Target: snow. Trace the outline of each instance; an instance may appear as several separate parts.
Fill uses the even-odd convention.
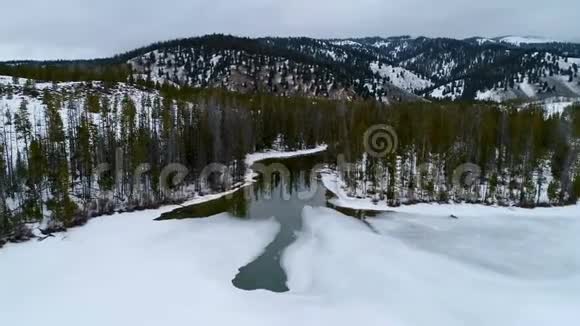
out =
[[[294,151],[288,151],[272,150],[264,152],[258,153],[254,153],[246,155],[245,163],[248,168],[246,173],[244,186],[246,186],[254,182],[254,181],[258,175],[255,171],[251,170],[251,166],[260,161],[271,159],[284,159],[301,156],[306,156],[315,154],[323,152],[327,150],[328,145],[323,144],[311,149],[300,150]],[[235,189],[223,194],[218,195],[216,196],[222,197],[230,194],[235,191]]]
[[[180,205],[184,207],[208,202],[231,195],[240,189],[248,186],[255,182],[258,175],[256,172],[251,169],[251,166],[258,162],[271,159],[283,159],[311,155],[323,152],[327,150],[328,145],[320,145],[310,149],[291,151],[270,150],[270,151],[248,154],[246,156],[245,163],[248,168],[243,183],[234,186],[230,190],[214,194],[209,194],[193,198]]]
[[[47,109],[40,96],[36,97],[25,95],[23,89],[27,79],[20,78],[17,85],[13,84],[12,77],[0,76],[0,85],[9,85],[13,87],[12,92],[5,94],[0,94],[0,125],[5,129],[4,132],[8,138],[14,140],[14,142],[9,141],[8,152],[15,158],[19,150],[21,151],[25,145],[23,139],[17,139],[16,131],[6,124],[7,120],[6,114],[9,113],[14,117],[22,102],[25,101],[30,115],[30,121],[35,135],[42,135],[46,132],[45,119],[45,114]],[[42,83],[35,80],[30,80],[35,89],[39,91],[48,88],[56,92],[67,95],[63,104],[63,109],[59,110],[64,126],[68,126],[68,111],[73,110],[76,115],[84,108],[87,91],[84,87],[84,83],[77,82]],[[139,110],[144,110],[141,106],[144,99],[151,98],[160,97],[159,92],[155,91],[145,91],[123,83],[119,83],[102,96],[108,98],[112,110],[118,110],[121,104],[119,99],[127,93]],[[100,113],[91,114],[92,123],[98,124],[101,118]],[[101,82],[92,82],[93,87],[97,88],[102,86]]]
[[[212,58],[211,60],[210,58],[210,64],[211,62],[212,66],[215,66],[222,60],[223,56],[221,55],[214,54]]]
[[[350,40],[338,40],[340,41],[336,41],[330,42],[333,44],[339,46],[361,46],[361,44],[357,42]]]
[[[22,94],[21,88],[26,83],[26,79],[20,79],[15,87],[14,95],[0,95],[0,125],[5,125],[7,111],[14,115],[24,99],[25,100],[30,114],[30,120],[34,134],[44,134],[45,130],[44,124],[46,108],[41,99],[36,98]],[[76,88],[83,83],[39,83],[33,81],[37,90],[43,87],[50,87],[59,92],[66,92],[74,95],[67,98],[68,103],[63,104],[67,109],[59,110],[65,127],[68,125],[68,107],[78,110],[83,110],[86,92]],[[129,94],[139,111],[147,109],[142,106],[143,100],[150,98],[161,97],[157,91],[143,91],[120,82],[115,88],[111,89],[107,96],[112,109],[118,111],[121,104],[119,98],[124,94]],[[326,150],[327,145],[322,145],[312,149],[289,152],[280,150],[248,155],[246,162],[249,166],[260,160],[280,157],[282,158],[313,154]],[[230,191],[218,194],[197,197],[186,204],[193,204],[213,200],[233,193],[239,187],[235,187]],[[23,140],[17,140],[14,146],[9,146],[7,150],[14,159],[25,145]],[[237,186],[241,187],[252,183],[255,176],[254,172],[248,169],[244,182]],[[13,85],[13,77],[0,76],[0,84]],[[8,137],[15,140],[17,135],[13,129],[9,129],[5,127],[5,132]],[[100,114],[91,114],[92,122],[98,125],[101,118]],[[193,189],[186,189],[186,198],[197,196]],[[93,82],[93,86],[99,86],[99,82]],[[211,60],[218,60],[220,57],[215,57]],[[118,104],[116,109],[114,103]]]
[[[239,303],[228,308],[230,314],[244,316],[243,295],[229,284],[238,268],[255,258],[277,233],[278,225],[273,219],[262,221],[245,221],[222,215],[208,219],[156,222],[152,219],[175,207],[168,207],[161,210],[117,215],[93,220],[86,226],[44,241],[8,246],[0,251],[0,278],[9,282],[1,281],[0,311],[3,321],[9,324],[33,325],[37,324],[56,325],[175,325],[192,324],[201,320],[211,320],[217,324],[226,324],[231,318],[229,314],[223,314],[223,304],[230,301]],[[265,294],[257,294],[258,299]]]
[[[557,56],[557,63],[560,69],[564,71],[568,71],[569,68],[573,68],[573,65],[576,64],[579,68],[580,66],[580,58],[578,58],[568,57],[568,58]],[[547,62],[552,62],[552,60],[551,60],[554,56],[554,54],[548,53],[546,53],[545,56],[544,60]]]
[[[326,55],[336,61],[337,60],[337,56],[336,52],[335,52],[331,50],[325,50]]]
[[[568,78],[569,77],[560,75],[556,77],[563,85],[573,93],[579,96],[580,96],[580,84],[578,84],[578,80],[576,78],[574,81],[570,82],[568,82]]]
[[[478,38],[476,38],[476,42],[480,45],[486,44],[489,43],[496,43],[496,41],[492,39],[480,37]]]
[[[331,204],[337,207],[349,208],[363,210],[395,212],[407,213],[425,215],[448,216],[452,214],[466,216],[495,215],[499,214],[504,215],[516,215],[543,216],[547,217],[557,215],[571,216],[580,217],[580,205],[572,206],[544,208],[536,208],[532,210],[515,207],[507,207],[466,204],[443,204],[431,203],[427,204],[405,205],[398,207],[388,206],[386,202],[373,202],[372,198],[353,198],[349,196],[344,189],[344,182],[332,171],[321,171],[321,178],[324,185],[336,197],[329,200]]]
[[[488,101],[501,102],[502,100],[501,96],[496,92],[498,91],[486,89],[488,90],[480,91],[478,90],[476,94],[476,98],[474,99],[481,101]]]
[[[379,62],[371,62],[370,67],[371,71],[375,74],[377,74],[383,78],[388,78],[391,83],[395,86],[409,91],[422,90],[426,88],[430,87],[434,84],[429,80],[421,77],[411,71],[401,67],[397,67],[389,65],[380,64]]]
[[[536,92],[532,85],[526,80],[526,81],[516,84],[519,86],[520,90],[524,92],[524,94],[530,98],[532,98],[536,96]]]
[[[0,85],[12,85],[14,80],[14,78],[13,77],[0,75]],[[27,79],[21,78],[15,78],[17,82],[19,85],[23,85],[26,83]]]
[[[565,325],[573,323],[580,315],[576,308],[580,301],[578,294],[580,287],[580,260],[575,232],[580,230],[580,221],[570,216],[537,219],[521,215],[517,220],[504,216],[486,216],[472,207],[468,210],[477,217],[452,220],[445,216],[428,216],[392,213],[367,220],[371,227],[326,208],[306,208],[303,213],[304,227],[297,242],[284,253],[283,261],[288,271],[290,288],[301,295],[317,298],[329,305],[333,305],[340,324],[350,324],[356,315],[365,317],[357,322],[388,325]]]
[[[389,47],[391,44],[391,42],[385,41],[379,41],[375,42],[372,46],[378,48]]]
[[[311,155],[326,151],[328,147],[327,145],[319,145],[314,148],[310,149],[301,150],[293,151],[285,152],[287,151],[277,151],[275,150],[258,153],[248,154],[245,161],[247,166],[249,167],[255,163],[261,161],[275,158],[280,159],[290,158],[300,156]]]
[[[218,325],[350,325],[354,324],[407,326],[416,325],[573,325],[580,316],[580,254],[577,235],[580,231],[579,206],[530,210],[464,205],[416,205],[402,208],[362,222],[325,207],[306,207],[302,210],[303,228],[297,235],[297,241],[282,253],[281,262],[287,274],[290,292],[279,294],[266,291],[245,292],[230,284],[239,268],[254,260],[279,231],[276,219],[244,220],[223,213],[210,218],[156,222],[152,219],[177,207],[116,215],[94,219],[85,226],[43,241],[7,246],[0,251],[0,312],[3,322],[10,325],[179,325],[203,324]],[[248,164],[271,154],[265,153],[248,156]],[[449,219],[450,213],[460,216],[458,220]]]
[[[476,100],[483,101],[490,101],[499,103],[504,101],[513,99],[518,98],[511,88],[507,92],[503,89],[487,89],[483,91],[478,90],[476,94]],[[533,90],[528,83],[529,87],[527,91],[531,93]],[[519,85],[521,84],[516,84]]]
[[[512,44],[518,46],[522,44],[526,44],[547,43],[556,42],[558,41],[537,37],[531,37],[511,36],[506,36],[508,37],[504,37],[499,40],[500,42]]]
[[[546,112],[546,116],[551,116],[557,114],[562,114],[566,108],[576,103],[578,103],[579,99],[574,100],[569,98],[561,97],[557,97],[555,98],[551,98],[541,101],[530,103],[533,105],[538,105],[543,107]]]
[[[455,100],[461,98],[463,94],[464,90],[464,80],[457,80],[459,81],[449,83],[441,86],[435,89],[429,93],[430,97],[438,99],[446,99]]]

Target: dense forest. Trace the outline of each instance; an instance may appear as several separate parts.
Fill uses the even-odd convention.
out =
[[[563,113],[547,114],[543,108],[470,103],[403,103],[388,106],[376,101],[334,101],[301,97],[280,97],[257,93],[247,94],[233,93],[218,89],[198,89],[161,84],[158,89],[147,88],[138,82],[118,83],[113,76],[104,82],[87,81],[61,82],[55,76],[49,83],[31,79],[0,77],[0,239],[25,240],[31,235],[28,225],[38,222],[48,232],[83,224],[92,216],[149,208],[239,186],[244,180],[246,172],[245,154],[271,149],[288,150],[311,148],[319,144],[328,144],[327,163],[342,179],[350,196],[369,197],[395,205],[424,201],[462,201],[532,207],[538,205],[559,205],[575,203],[580,195],[580,106],[568,107]],[[380,123],[394,127],[397,147],[382,157],[368,155],[364,137],[368,129]],[[469,183],[457,182],[457,170],[466,164],[477,166],[476,178]],[[208,165],[223,167],[222,173],[206,174]],[[351,163],[345,169],[340,160]]]

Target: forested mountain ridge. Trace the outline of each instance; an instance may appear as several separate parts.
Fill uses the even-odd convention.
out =
[[[343,39],[282,38],[260,38],[254,39],[220,35],[209,35],[157,43],[106,59],[52,62],[16,62],[0,65],[0,75],[13,75],[29,66],[61,67],[71,70],[85,68],[107,71],[108,78],[120,81],[132,81],[151,86],[167,83],[201,88],[218,87],[237,92],[262,92],[285,96],[295,95],[336,99],[351,99],[372,98],[388,103],[424,98],[430,99],[500,101],[515,99],[539,100],[551,97],[580,98],[580,86],[578,82],[578,66],[580,62],[580,44],[556,42],[541,43],[523,38],[506,37],[494,39],[472,38],[462,40],[446,38],[406,37]],[[41,80],[51,78],[47,72],[46,76],[22,76]]]

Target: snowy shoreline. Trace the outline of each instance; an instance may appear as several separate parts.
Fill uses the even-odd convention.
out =
[[[327,145],[319,145],[310,149],[291,151],[285,151],[271,150],[264,152],[246,154],[245,162],[247,169],[243,182],[233,186],[232,189],[219,193],[197,196],[178,204],[170,204],[150,209],[136,210],[139,212],[143,212],[155,210],[164,213],[183,207],[205,203],[225,197],[253,184],[258,176],[258,173],[251,169],[252,165],[258,162],[271,159],[280,159],[291,158],[316,154],[326,151],[328,147]],[[40,231],[40,224],[28,224],[35,237],[40,238],[44,236]],[[111,216],[126,213],[131,213],[131,211],[119,211]],[[99,215],[90,219],[97,219],[109,215]],[[69,230],[62,232],[56,232],[54,234],[65,233]]]
[[[202,219],[169,220],[159,223],[154,218],[178,206],[117,214],[112,218],[92,218],[86,226],[71,229],[43,242],[31,241],[21,244],[10,244],[0,252],[0,278],[4,295],[0,296],[0,311],[6,324],[111,326],[136,324],[145,326],[194,324],[203,322],[215,325],[277,325],[281,326],[310,325],[350,325],[359,322],[374,326],[449,325],[566,325],[577,319],[580,287],[580,256],[577,248],[580,220],[566,216],[505,218],[465,206],[478,217],[455,219],[426,216],[433,213],[435,205],[414,205],[403,209],[416,209],[422,214],[396,214],[386,217],[379,216],[367,221],[377,232],[371,232],[366,224],[330,208],[305,206],[302,212],[303,227],[294,243],[283,252],[280,262],[288,277],[289,292],[280,294],[267,291],[242,291],[230,283],[241,267],[256,259],[273,240],[281,228],[279,222],[269,216],[272,211],[263,212],[263,219],[240,219],[225,213]],[[317,153],[310,150],[291,153],[270,152],[252,155],[247,162],[251,163],[283,155],[287,157]],[[62,307],[74,307],[66,314],[62,314]]]
[[[347,195],[343,188],[342,183],[335,171],[321,171],[321,177],[324,187],[337,197],[329,200],[332,205],[343,208],[362,210],[407,213],[434,216],[449,215],[472,216],[479,216],[483,214],[495,214],[519,216],[523,215],[540,217],[545,216],[563,216],[580,217],[580,205],[561,206],[553,207],[538,207],[531,209],[519,207],[511,207],[494,205],[490,206],[482,204],[461,203],[457,204],[421,203],[402,205],[398,207],[389,206],[387,203],[383,202],[374,203],[371,198],[353,198]]]
[[[204,203],[222,198],[223,197],[230,195],[244,188],[249,186],[255,182],[258,175],[251,167],[256,163],[271,159],[281,159],[292,158],[317,154],[326,151],[328,147],[327,145],[319,145],[314,148],[294,151],[282,151],[272,150],[264,152],[254,153],[246,155],[245,162],[247,169],[246,173],[244,177],[244,182],[227,191],[219,193],[206,195],[191,199],[179,205],[180,206],[189,206]]]

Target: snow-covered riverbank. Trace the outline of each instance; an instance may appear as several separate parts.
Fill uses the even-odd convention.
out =
[[[363,222],[326,207],[303,207],[302,211],[303,229],[297,235],[297,240],[281,254],[281,262],[287,274],[290,291],[284,294],[261,291],[248,292],[235,288],[231,282],[240,267],[254,260],[275,237],[281,225],[271,217],[277,211],[265,211],[262,219],[238,219],[226,213],[203,219],[152,221],[157,217],[178,207],[172,206],[93,219],[86,225],[41,242],[34,241],[16,245],[11,244],[0,250],[0,320],[7,325],[111,326],[134,325],[142,326],[207,324],[212,325],[350,325],[354,324],[406,326],[427,325],[524,325],[528,326],[571,325],[580,317],[580,254],[579,247],[580,220],[562,207],[551,211],[498,209],[464,205],[449,205],[461,210],[460,219],[451,219],[435,205],[418,205],[401,208],[415,211],[388,212]],[[280,153],[260,154],[259,158],[272,158]]]
[[[343,182],[338,178],[337,174],[329,170],[321,173],[322,182],[327,189],[336,196],[328,201],[336,207],[375,211],[396,212],[425,215],[438,216],[448,216],[452,215],[461,216],[481,216],[486,214],[491,215],[518,216],[522,215],[529,216],[567,216],[580,218],[580,205],[576,205],[557,207],[541,207],[530,209],[515,207],[490,206],[475,204],[450,204],[424,203],[394,207],[390,206],[385,202],[375,202],[370,198],[352,198],[345,192]]]
[[[327,145],[320,145],[314,148],[294,151],[284,151],[272,150],[264,152],[248,154],[245,159],[245,163],[248,169],[244,178],[245,182],[227,191],[219,193],[200,196],[187,201],[180,206],[187,206],[209,202],[232,194],[242,188],[251,185],[255,180],[258,175],[256,172],[251,169],[252,165],[261,161],[273,159],[285,159],[316,154],[326,151],[328,147]]]
[[[246,156],[245,162],[247,169],[244,177],[244,181],[232,186],[229,190],[223,192],[217,193],[200,195],[196,192],[192,192],[186,197],[192,197],[178,206],[172,205],[164,206],[162,212],[170,211],[179,207],[195,205],[213,201],[225,197],[234,193],[242,188],[246,187],[254,183],[258,175],[256,172],[251,169],[252,165],[258,162],[271,159],[283,159],[311,155],[323,152],[327,150],[328,145],[320,145],[310,149],[292,151],[270,150],[265,152],[253,153]],[[42,225],[37,223],[28,225],[32,233],[37,237],[44,237],[40,230]]]

